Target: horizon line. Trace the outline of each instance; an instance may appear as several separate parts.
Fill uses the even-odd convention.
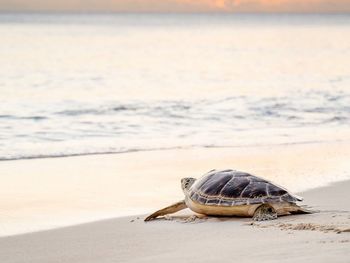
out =
[[[223,15],[350,15],[350,11],[342,12],[319,12],[297,11],[292,11],[288,12],[282,11],[275,12],[269,11],[249,12],[245,12],[239,11],[241,12],[223,11],[198,11],[194,12],[178,11],[173,12],[171,11],[108,11],[98,10],[100,11],[86,10],[0,10],[0,14],[136,14],[134,15],[159,14],[170,15],[174,14],[193,15],[197,14],[198,15],[204,14]]]

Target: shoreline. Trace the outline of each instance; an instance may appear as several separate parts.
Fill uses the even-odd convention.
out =
[[[294,215],[280,217],[276,220],[261,222],[254,222],[248,218],[229,218],[201,217],[193,221],[185,221],[192,213],[187,209],[182,212],[172,215],[166,219],[160,219],[145,223],[142,216],[133,216],[116,218],[55,229],[0,238],[0,261],[8,263],[17,262],[39,263],[43,262],[90,262],[94,263],[115,262],[185,262],[216,262],[220,260],[232,260],[232,254],[242,262],[304,262],[347,262],[350,255],[350,207],[348,190],[350,186],[350,180],[307,191],[302,193],[309,205],[320,210],[318,213],[306,215]]]
[[[320,140],[308,141],[283,142],[277,143],[254,144],[242,145],[230,145],[226,146],[214,145],[199,145],[179,146],[159,148],[132,149],[123,151],[109,151],[101,152],[83,153],[55,155],[32,156],[24,157],[16,157],[5,159],[7,158],[0,158],[0,162],[15,161],[30,160],[43,159],[60,158],[81,157],[88,156],[111,155],[127,154],[131,153],[144,152],[156,152],[178,150],[205,149],[220,149],[249,148],[272,147],[279,147],[297,145],[323,144],[342,143],[350,143],[350,138],[345,139],[328,140],[324,141]]]

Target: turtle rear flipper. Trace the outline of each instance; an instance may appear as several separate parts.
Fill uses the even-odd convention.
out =
[[[309,207],[305,206],[297,206],[296,204],[296,209],[288,212],[291,214],[310,214],[317,213],[320,211],[315,210],[311,210]]]
[[[151,215],[144,219],[144,221],[149,221],[156,218],[160,216],[165,216],[163,215],[171,214],[176,212],[187,208],[187,204],[186,206],[185,199],[174,204],[157,211],[151,214]]]

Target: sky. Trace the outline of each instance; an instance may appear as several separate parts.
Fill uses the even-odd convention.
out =
[[[212,12],[294,12],[329,13],[350,12],[350,0],[0,0],[0,11],[99,11],[122,12]]]

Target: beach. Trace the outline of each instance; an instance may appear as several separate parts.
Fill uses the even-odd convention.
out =
[[[348,142],[333,143],[226,148],[198,149],[140,152],[135,153],[24,160],[0,162],[2,203],[1,214],[0,262],[162,262],[166,261],[173,262],[213,262],[238,258],[243,262],[296,262],[311,262],[348,262],[350,234],[349,174],[350,147]],[[303,204],[318,212],[310,215],[285,216],[273,221],[252,223],[250,218],[200,218],[192,221],[186,219],[193,213],[188,209],[166,218],[146,223],[142,221],[147,213],[182,199],[183,195],[180,185],[180,178],[189,176],[197,177],[213,168],[230,168],[247,171],[273,181],[304,197]]]
[[[312,204],[324,211],[316,214],[288,216],[269,222],[254,223],[249,219],[213,218],[186,223],[181,217],[175,217],[171,220],[159,220],[147,223],[143,223],[142,216],[136,216],[119,218],[48,231],[10,237],[0,239],[0,260],[7,263],[14,262],[94,262],[211,262],[225,261],[256,262],[348,262],[350,251],[349,247],[350,243],[350,207],[348,202],[350,182],[349,181],[303,193],[304,197]]]
[[[219,218],[199,219],[193,222],[186,222],[185,219],[189,212],[185,212],[180,216],[146,223],[142,222],[144,215],[119,218],[53,230],[2,238],[0,240],[0,262],[165,262],[176,262],[180,261],[191,262],[216,262],[220,260],[229,260],[238,259],[242,262],[308,262],[312,261],[323,262],[347,262],[350,255],[349,243],[350,239],[350,211],[348,190],[350,186],[350,181],[302,193],[309,203],[321,210],[318,214],[288,216],[269,222],[253,223],[250,219],[226,218]]]

